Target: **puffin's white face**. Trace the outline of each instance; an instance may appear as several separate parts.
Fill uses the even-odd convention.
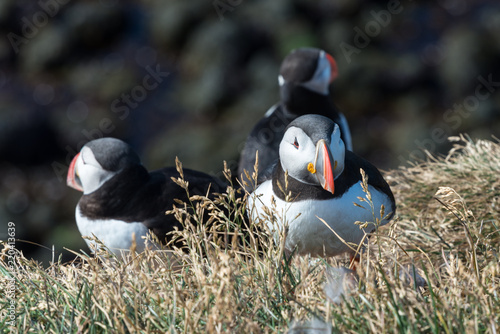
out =
[[[279,148],[279,153],[281,165],[284,171],[288,171],[289,175],[305,183],[315,184],[314,179],[316,178],[311,178],[307,169],[309,163],[314,162],[316,146],[308,135],[301,129],[297,127],[290,127],[285,133]]]
[[[285,133],[280,145],[279,151],[281,166],[292,177],[304,183],[316,185],[320,185],[326,190],[334,194],[334,180],[343,172],[345,156],[345,146],[340,136],[339,126],[335,124],[333,131],[329,137],[319,138],[315,143],[300,127],[291,126]]]
[[[78,155],[72,161],[68,175],[67,184],[76,189],[84,192],[84,194],[89,194],[100,188],[105,182],[114,176],[116,172],[105,170],[96,159],[91,149],[85,146],[84,146]]]

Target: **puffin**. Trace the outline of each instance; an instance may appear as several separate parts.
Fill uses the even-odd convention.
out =
[[[350,131],[346,118],[335,106],[329,92],[329,87],[338,75],[338,69],[335,59],[329,54],[323,50],[315,48],[298,48],[289,53],[282,62],[278,79],[280,90],[280,101],[269,109],[265,114],[263,118],[258,121],[248,136],[241,153],[238,168],[238,174],[246,190],[253,189],[251,180],[246,179],[245,169],[251,177],[256,161],[256,152],[258,152],[258,183],[265,179],[278,157],[279,145],[287,125],[297,117],[308,114],[319,114],[329,118],[339,125],[341,132],[341,137],[347,149],[352,151],[352,143]]]
[[[262,182],[249,196],[247,207],[253,222],[265,224],[275,237],[279,239],[279,233],[287,226],[285,249],[289,254],[294,252],[300,255],[309,254],[314,257],[330,257],[348,253],[353,259],[356,251],[346,243],[359,245],[365,238],[365,233],[371,233],[379,226],[387,224],[394,216],[396,209],[395,199],[389,185],[375,166],[346,148],[342,138],[339,126],[329,118],[319,115],[310,114],[299,117],[288,125],[279,146],[279,160],[274,166],[268,179]],[[363,188],[361,169],[368,178],[367,186],[373,205],[373,211],[369,202],[359,199],[368,197]]]
[[[96,236],[110,251],[119,256],[130,249],[135,240],[137,252],[142,252],[146,248],[145,236],[152,232],[161,243],[168,243],[171,237],[168,233],[177,228],[182,231],[183,225],[172,215],[166,215],[166,211],[172,209],[176,199],[189,203],[189,199],[185,190],[171,179],[180,177],[176,167],[169,167],[150,172],[142,165],[139,157],[127,143],[115,138],[101,138],[87,142],[73,159],[69,167],[66,185],[84,193],[76,206],[75,214],[76,222],[82,237]],[[215,193],[223,193],[226,189],[226,184],[208,174],[188,169],[183,169],[184,180],[188,182],[189,195],[209,196],[212,200]],[[94,240],[86,240],[89,248],[99,247]],[[158,248],[159,244],[153,243],[152,248]]]

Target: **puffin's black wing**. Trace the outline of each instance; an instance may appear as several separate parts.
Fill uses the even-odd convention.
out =
[[[279,145],[283,137],[286,126],[294,119],[286,116],[284,113],[281,105],[277,103],[270,111],[270,115],[264,117],[256,124],[247,138],[245,145],[241,154],[238,170],[238,178],[243,174],[245,169],[251,176],[254,170],[256,152],[259,151],[259,181],[262,180],[261,174],[275,164],[279,157]]]
[[[368,161],[358,156],[350,151],[345,150],[345,165],[342,180],[355,180],[356,183],[362,180],[360,169],[363,169],[368,177],[368,184],[383,192],[390,198],[391,202],[395,203],[395,199],[391,189],[389,185],[383,177],[379,170],[372,164]],[[394,204],[393,210],[391,217],[395,214],[396,205]],[[336,188],[337,193],[337,185],[338,183],[337,180],[335,184]],[[387,208],[388,210],[391,208]]]
[[[172,215],[166,215],[165,212],[172,209],[174,205],[179,206],[175,201],[176,199],[189,204],[189,200],[188,195],[191,196],[195,195],[204,196],[208,195],[209,198],[214,199],[214,193],[223,193],[226,189],[226,185],[219,180],[207,174],[189,169],[183,169],[184,180],[188,182],[188,192],[187,194],[186,190],[172,180],[172,178],[179,178],[180,176],[176,169],[172,168],[166,168],[150,173],[151,177],[149,184],[159,195],[156,205],[152,205],[153,212],[151,212],[151,216],[143,220],[143,224],[147,227],[163,242],[169,232],[172,232],[175,228],[182,229],[182,224]],[[204,217],[204,222],[209,217]]]

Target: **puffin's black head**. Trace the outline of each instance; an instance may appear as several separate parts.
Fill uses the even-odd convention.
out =
[[[344,171],[345,147],[340,135],[340,131],[338,125],[328,118],[324,116],[309,114],[297,118],[288,125],[280,145],[279,152],[281,166],[283,170],[288,171],[289,175],[302,182],[308,184],[319,185],[329,192],[334,193],[334,180]]]
[[[111,138],[101,138],[90,142],[83,146],[80,152],[73,159],[68,170],[67,185],[87,194],[99,189],[101,185],[118,173],[120,171],[131,166],[140,164],[140,160],[138,156],[129,145],[119,139]]]
[[[336,63],[333,57],[321,49],[313,48],[300,48],[293,50],[283,61],[280,70],[279,82],[281,87],[287,86],[286,89],[291,89],[295,86],[299,86],[319,94],[327,95],[329,84],[337,77],[338,71]]]
[[[136,164],[140,164],[140,159],[136,153],[132,149],[129,145],[121,140],[114,138],[102,138],[88,142],[85,146],[91,150],[96,160],[103,169],[110,171],[119,171],[126,167]]]

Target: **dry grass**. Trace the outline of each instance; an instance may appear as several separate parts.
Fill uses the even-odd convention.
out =
[[[175,262],[163,252],[147,251],[120,261],[114,260],[105,252],[96,257],[78,253],[79,261],[63,264],[56,261],[48,269],[16,252],[14,270],[9,269],[6,243],[0,258],[0,309],[5,313],[10,301],[2,290],[11,279],[16,283],[16,319],[14,329],[20,332],[68,333],[139,332],[147,333],[182,332],[194,333],[213,332],[255,333],[276,332],[318,332],[363,333],[367,332],[496,333],[500,325],[500,266],[499,262],[500,234],[500,146],[498,141],[474,141],[461,136],[447,158],[431,157],[427,162],[385,173],[398,202],[398,215],[389,226],[383,227],[372,238],[357,267],[359,282],[342,296],[338,296],[338,282],[332,279],[332,266],[348,265],[348,258],[322,260],[296,256],[289,262],[285,259],[282,246],[273,246],[272,239],[263,237],[262,253],[256,251],[256,241],[251,239],[236,239],[221,232],[223,237],[215,239],[213,231],[242,230],[238,219],[229,220],[208,201],[193,214],[181,206],[178,215],[195,221],[204,211],[211,212],[215,224],[210,232],[192,227],[179,234],[188,241],[189,254],[174,250]],[[217,199],[233,209],[232,218],[244,213],[244,203],[230,192]],[[428,284],[422,287],[409,276],[400,276],[401,268],[415,267]],[[336,296],[343,302],[333,304],[328,297]],[[6,329],[8,325],[4,317],[0,326]]]

